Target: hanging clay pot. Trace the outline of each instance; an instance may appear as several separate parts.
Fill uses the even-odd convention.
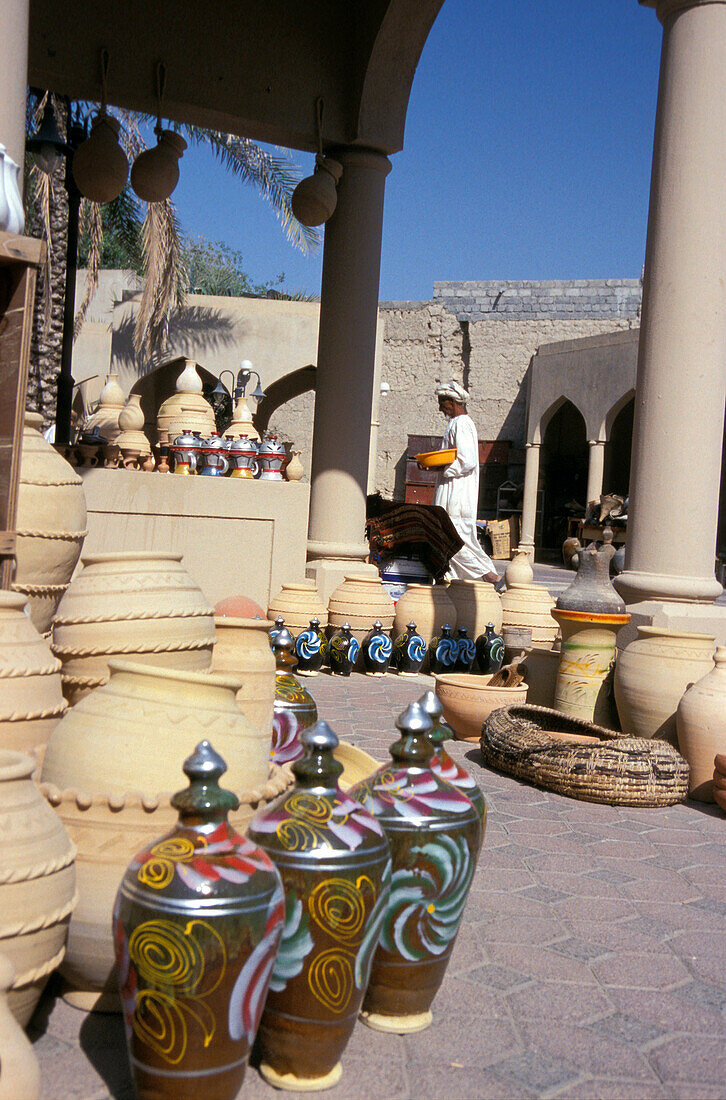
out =
[[[380,620],[386,634],[392,631],[394,621],[395,605],[379,579],[372,576],[351,574],[331,593],[328,608],[328,622],[330,628],[338,628],[347,622],[354,637],[360,643],[374,621]]]
[[[139,1100],[197,1100],[201,1096],[235,1098],[241,1086],[262,1010],[284,922],[285,902],[280,876],[266,853],[231,827],[228,817],[240,804],[235,794],[218,786],[226,764],[205,739],[182,765],[190,785],[170,799],[178,815],[177,825],[133,857],[120,884],[114,908],[113,933],[131,1071]]]
[[[118,374],[109,372],[105,385],[100,393],[98,408],[84,423],[84,434],[91,434],[96,432],[109,443],[115,442],[121,431],[120,418],[125,409],[126,401],[123,389],[118,383]],[[142,418],[141,428],[143,426],[143,413]]]
[[[10,1010],[23,1028],[28,1023],[48,978],[63,960],[70,917],[76,903],[74,858],[75,850],[62,824],[44,800],[31,778],[37,761],[23,753],[0,749],[0,834],[3,838],[3,856],[0,877],[0,950],[12,963],[15,973],[8,999]]]
[[[12,588],[28,598],[32,622],[41,635],[49,632],[53,616],[79,559],[86,534],[86,506],[82,480],[69,464],[41,435],[42,419],[41,415],[25,412],[16,526],[18,537],[16,551],[17,566]]]
[[[366,674],[374,676],[384,676],[388,670],[393,652],[393,644],[389,635],[385,633],[380,620],[376,620],[372,628],[364,638],[361,646],[363,666]]]
[[[465,627],[458,628],[456,641],[457,647],[457,654],[454,671],[460,673],[467,673],[471,672],[476,656],[476,644],[474,639],[470,638]]]
[[[181,135],[172,130],[155,127],[157,142],[155,147],[144,150],[136,158],[131,168],[130,181],[132,188],[142,201],[149,203],[162,202],[169,198],[178,183],[180,172],[179,161],[188,144]]]
[[[275,636],[272,644],[276,662],[276,684],[270,758],[279,765],[298,759],[304,753],[300,738],[303,730],[315,723],[318,717],[317,706],[312,696],[293,674],[297,665],[294,649],[295,639],[283,625],[280,629],[272,632]]]
[[[0,1100],[40,1100],[41,1077],[39,1064],[31,1043],[10,1010],[8,1003],[8,992],[11,988],[15,977],[14,966],[8,957],[0,953]]]
[[[485,632],[476,639],[476,666],[481,673],[495,673],[501,669],[504,658],[504,641],[502,636],[496,633],[493,623],[488,623]]]
[[[502,623],[502,599],[489,582],[468,580],[452,580],[448,586],[448,593],[457,611],[456,626],[465,628],[471,638],[475,638],[484,631],[488,622],[493,622],[496,630],[500,631]]]
[[[356,638],[352,636],[350,625],[346,621],[342,627],[334,632],[330,638],[328,648],[328,660],[333,675],[350,676],[358,657],[360,647]]]
[[[429,738],[434,747],[435,754],[430,763],[431,770],[458,789],[470,800],[479,816],[482,828],[481,840],[483,844],[486,822],[486,803],[483,795],[473,776],[449,755],[445,748],[445,741],[453,736],[453,731],[445,722],[443,716],[443,708],[440,700],[433,690],[429,690],[417,701],[433,723]]]
[[[95,203],[103,204],[111,202],[121,194],[128,178],[129,166],[126,156],[119,143],[120,123],[103,108],[94,118],[91,124],[91,135],[75,149],[72,164],[72,171],[75,182],[81,195]]]
[[[72,705],[94,688],[108,682],[108,664],[113,656],[129,656],[132,660],[190,670],[202,670],[210,667],[215,636],[213,612],[205,597],[181,564],[182,554],[132,551],[91,555],[84,558],[84,569],[74,579],[60,604],[53,625],[53,652],[63,663],[64,692]]]
[[[418,631],[416,622],[410,621],[404,631],[394,640],[392,659],[394,666],[397,670],[399,675],[406,676],[415,676],[420,672],[426,656],[427,648],[425,641]]]
[[[429,647],[429,661],[428,672],[433,675],[443,672],[450,672],[454,670],[458,653],[458,647],[456,639],[452,637],[452,628],[448,623],[443,625],[439,636],[434,636]]]
[[[332,756],[339,739],[324,722],[319,722],[301,735],[307,755],[292,766],[296,780],[294,789],[255,816],[248,831],[250,839],[265,849],[281,873],[285,890],[285,927],[258,1036],[263,1078],[276,1087],[306,1091],[331,1087],[341,1078],[340,1060],[354,1027],[368,981],[371,962],[388,901],[391,862],[389,847],[380,824],[337,786],[342,767]]]
[[[720,645],[715,651],[713,669],[687,689],[678,704],[676,718],[679,749],[690,766],[689,795],[699,801],[714,802],[714,759],[716,755],[726,752],[726,647]]]
[[[327,640],[318,618],[314,616],[310,621],[308,629],[300,632],[295,641],[294,653],[297,658],[297,665],[296,674],[302,676],[315,676],[319,673],[327,654]]]
[[[216,431],[216,424],[212,407],[202,395],[202,381],[197,369],[197,365],[193,360],[183,359],[184,366],[177,379],[175,393],[162,403],[157,414],[157,429],[158,443],[163,446],[167,445],[184,432],[197,432],[206,437]]]
[[[434,636],[438,634],[445,623],[454,628],[457,622],[457,611],[450,597],[447,586],[438,585],[410,584],[395,606],[394,626],[393,628],[395,637],[403,632],[408,621],[413,620],[417,623],[418,632],[424,639],[428,647]]]
[[[293,193],[291,202],[293,211],[298,221],[307,226],[320,226],[331,217],[337,204],[337,185],[343,173],[342,164],[330,157],[317,153],[314,174],[301,180],[297,185]]]
[[[470,800],[431,769],[434,748],[429,738],[433,724],[419,704],[413,703],[396,721],[402,737],[391,746],[392,762],[350,790],[350,797],[362,803],[384,828],[390,844],[393,866],[390,895],[360,1019],[373,1029],[402,1034],[422,1030],[432,1023],[431,1004],[441,983],[456,937],[481,847],[481,822]]]
[[[325,628],[328,621],[327,609],[318,596],[315,581],[285,582],[280,591],[269,603],[267,617],[273,621],[279,614],[284,618],[286,626],[294,633],[308,628],[310,620],[315,616]]]
[[[215,641],[211,670],[225,674],[229,673],[242,675],[242,686],[237,693],[237,702],[253,727],[263,735],[271,730],[272,726],[275,691],[275,660],[269,645],[269,630],[272,624],[266,619],[235,618],[215,615]]]
[[[552,649],[558,634],[558,626],[551,613],[555,601],[544,586],[532,584],[521,584],[515,583],[503,595],[501,600],[503,612],[502,628],[525,628],[531,630],[531,644],[536,648]]]
[[[527,551],[518,548],[514,553],[512,558],[505,568],[505,579],[506,587],[510,588],[515,584],[532,584],[534,575]]]

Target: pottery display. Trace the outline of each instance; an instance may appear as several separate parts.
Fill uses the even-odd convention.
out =
[[[494,624],[490,622],[483,633],[476,640],[476,668],[483,673],[495,673],[501,669],[504,659],[504,641],[502,636],[496,633]]]
[[[699,801],[713,802],[714,768],[714,758],[716,754],[726,752],[726,646],[718,646],[713,657],[714,667],[703,677],[688,687],[678,704],[676,715],[676,723],[679,749],[690,766],[689,795]]]
[[[304,469],[300,457],[301,452],[297,450],[292,450],[290,459],[284,469],[284,475],[286,480],[290,482],[300,481],[304,475]]]
[[[0,871],[0,950],[10,961],[14,969],[14,976],[7,1000],[12,1014],[23,1028],[28,1023],[48,978],[63,960],[70,917],[76,903],[74,848],[62,824],[47,804],[31,778],[37,762],[27,754],[0,748],[0,834],[3,839],[3,856]]]
[[[377,577],[360,574],[349,574],[344,580],[331,594],[328,606],[329,633],[347,622],[350,626],[353,635],[360,643],[374,622],[379,619],[385,632],[390,634],[394,622],[395,604]]]
[[[256,443],[260,441],[260,435],[254,425],[252,414],[244,394],[237,400],[234,410],[232,420],[223,433],[225,438],[231,440],[238,440],[244,437]],[[255,446],[255,455],[258,450]]]
[[[269,645],[269,630],[272,625],[267,619],[236,618],[215,615],[215,642],[211,667],[214,672],[240,674],[242,678],[242,686],[237,693],[236,700],[253,727],[261,733],[269,733],[272,727],[273,711],[276,684],[275,677],[276,662]]]
[[[482,828],[481,840],[483,844],[486,822],[486,803],[483,795],[473,776],[450,756],[445,748],[445,741],[453,735],[453,731],[445,722],[443,716],[443,708],[440,700],[433,690],[429,690],[417,700],[431,721],[432,728],[428,736],[434,747],[435,753],[430,765],[432,771],[457,788],[470,800],[480,818]]]
[[[299,676],[314,676],[318,674],[323,664],[327,654],[327,640],[318,618],[314,616],[310,621],[308,629],[301,631],[295,640],[294,652],[298,662],[296,672]]]
[[[120,424],[120,415],[124,410],[126,402],[124,391],[118,383],[118,375],[110,372],[100,395],[97,410],[84,422],[83,432],[91,433],[97,430],[99,435],[107,442],[114,443],[121,431]]]
[[[196,1100],[201,1095],[234,1098],[240,1089],[263,1007],[284,922],[285,902],[280,876],[266,853],[233,829],[227,818],[240,804],[234,793],[218,786],[226,764],[205,739],[182,765],[190,785],[170,798],[179,818],[175,826],[133,857],[120,884],[114,908],[113,931],[118,976],[132,1076],[139,1100]]]
[[[515,584],[532,584],[534,575],[527,551],[517,548],[505,569],[505,583],[507,588],[511,588]]]
[[[172,422],[176,424],[177,434],[184,432],[198,432],[206,436],[216,431],[216,424],[212,407],[202,395],[202,380],[198,373],[196,364],[191,359],[184,359],[185,364],[176,381],[175,393],[162,403],[157,413],[157,433],[159,445],[167,445],[175,438],[171,433]]]
[[[31,1043],[10,1010],[7,995],[13,984],[15,972],[12,962],[4,955],[0,953],[0,1100],[40,1100],[41,1077],[39,1064]]]
[[[361,645],[361,649],[364,672],[368,675],[381,676],[386,674],[393,654],[393,644],[389,635],[384,632],[381,621],[377,619],[371,629],[365,636]]]
[[[537,649],[531,648],[527,654],[526,663],[522,666],[528,687],[527,700],[528,704],[554,709],[556,683],[560,660],[560,650],[558,642],[553,650]]]
[[[26,612],[27,598],[19,593],[0,591],[0,748],[27,752],[40,760],[50,733],[68,706],[62,694],[61,663],[53,656],[48,645],[35,628]]]
[[[287,456],[283,443],[273,435],[266,435],[259,446],[257,459],[260,471],[259,480],[283,481],[282,470],[287,460]]]
[[[273,621],[281,614],[287,626],[293,633],[307,629],[312,618],[317,618],[324,627],[328,624],[328,610],[318,596],[315,581],[285,582],[281,589],[269,603],[267,617]]]
[[[496,630],[500,631],[502,624],[502,599],[489,582],[468,580],[451,580],[447,589],[449,596],[457,610],[456,626],[465,628],[471,638],[475,639],[484,631],[488,622],[493,622]]]
[[[523,703],[527,700],[527,683],[513,686],[489,687],[492,675],[453,673],[435,674],[436,693],[441,701],[445,719],[454,731],[456,739],[478,743],[481,735],[482,725],[491,712],[501,707]]]
[[[362,803],[384,828],[390,844],[393,869],[390,892],[360,1019],[374,1029],[402,1034],[422,1030],[432,1022],[431,1004],[441,983],[456,937],[474,873],[481,842],[481,820],[469,799],[430,768],[435,749],[429,739],[433,724],[419,704],[413,703],[396,721],[402,737],[390,747],[392,761],[350,790],[350,797]]]
[[[350,626],[346,621],[342,626],[331,635],[328,645],[328,661],[331,671],[334,675],[349,676],[355,665],[360,649],[357,639],[352,635]]]
[[[404,630],[393,642],[392,662],[399,675],[408,676],[417,675],[421,670],[426,656],[427,648],[425,640],[419,633],[415,621],[410,621]]]
[[[558,635],[558,625],[551,615],[551,610],[556,603],[545,587],[540,585],[514,583],[502,596],[502,627],[521,628],[531,629],[531,644],[536,648],[551,649]],[[495,620],[491,620],[495,623],[495,629],[499,630]]]
[[[458,647],[456,639],[452,637],[452,627],[448,624],[443,624],[440,635],[432,638],[428,653],[429,658],[428,665],[428,670],[430,674],[453,671],[457,659]]]
[[[38,414],[25,412],[16,524],[17,539],[16,550],[17,568],[11,588],[27,597],[33,624],[42,635],[49,631],[54,613],[68,585],[81,553],[83,542],[87,533],[85,497],[81,478],[41,435],[42,417]]]
[[[649,626],[638,626],[638,637],[619,652],[614,675],[614,693],[622,730],[627,736],[658,737],[677,746],[676,712],[680,699],[688,687],[701,679],[712,669],[715,638],[710,635]]]
[[[266,614],[262,607],[249,597],[239,595],[226,597],[217,603],[214,608],[214,616],[228,616],[233,618],[250,619],[266,619]]]
[[[394,637],[403,632],[408,621],[415,620],[419,632],[428,646],[434,636],[438,634],[444,624],[449,624],[453,629],[457,623],[457,611],[450,597],[447,585],[410,584],[396,604],[393,628]]]
[[[273,646],[277,669],[270,759],[278,764],[288,763],[299,758],[303,752],[301,737],[303,730],[315,723],[318,718],[317,706],[313,697],[293,674],[297,665],[294,649],[295,639],[283,625],[275,634]]]
[[[70,703],[74,704],[91,690],[107,682],[109,660],[116,656],[128,656],[133,660],[189,670],[201,670],[209,667],[215,638],[213,612],[201,591],[181,564],[181,554],[135,551],[90,555],[84,558],[84,569],[75,577],[58,608],[53,626],[52,651],[62,662],[64,691]]]
[[[302,733],[306,756],[292,765],[296,786],[252,819],[247,835],[266,851],[281,873],[285,891],[285,926],[258,1035],[262,1076],[276,1087],[305,1091],[331,1087],[341,1078],[341,1056],[353,1030],[368,981],[373,954],[387,910],[391,869],[390,848],[379,822],[339,789],[338,781],[342,768],[332,755],[339,739],[323,721]]]
[[[458,628],[456,640],[457,650],[456,660],[453,671],[460,673],[467,673],[471,672],[476,656],[476,644],[474,639],[470,638],[465,627]]]

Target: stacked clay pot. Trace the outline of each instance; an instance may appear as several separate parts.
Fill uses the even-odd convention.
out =
[[[209,669],[215,639],[213,610],[181,564],[181,555],[155,552],[117,552],[84,557],[84,569],[72,582],[58,609],[53,626],[53,652],[61,659],[64,691],[71,706],[93,689],[107,682],[109,659],[123,655],[142,662],[190,670]]]
[[[475,639],[484,632],[488,623],[492,622],[497,632],[501,632],[502,622],[502,600],[490,582],[466,580],[452,580],[448,586],[448,593],[457,611],[457,627],[466,629],[470,638]]]
[[[110,443],[115,442],[121,431],[119,424],[119,418],[124,408],[126,400],[123,390],[118,383],[118,376],[114,373],[110,373],[100,395],[98,407],[94,413],[87,419],[84,425],[84,432],[92,433],[97,429],[100,436]]]
[[[12,1012],[22,1026],[27,1025],[49,975],[62,962],[70,917],[76,901],[74,860],[75,850],[62,824],[47,805],[31,778],[36,762],[27,754],[0,749],[0,834],[3,838],[3,856],[0,871],[0,949],[12,962],[15,974],[8,1000]]]
[[[67,707],[62,691],[61,678],[61,665],[24,611],[28,600],[20,594],[0,590],[0,747],[29,753],[37,758],[41,758],[50,733]]]
[[[55,727],[46,750],[41,777],[43,793],[57,811],[78,849],[77,867],[79,902],[70,926],[67,954],[62,973],[76,990],[67,998],[81,1007],[107,1007],[120,1010],[117,996],[99,999],[100,994],[115,991],[110,923],[114,896],[126,866],[135,853],[176,822],[168,799],[180,782],[181,762],[202,733],[207,736],[230,763],[228,781],[242,805],[232,817],[235,828],[245,828],[252,814],[252,807],[282,792],[290,780],[276,768],[268,782],[269,731],[254,730],[234,699],[242,684],[242,677],[179,670],[112,660],[109,682],[81,699]]]
[[[713,658],[714,666],[706,675],[687,689],[678,704],[676,718],[679,749],[690,766],[689,795],[699,801],[714,802],[714,763],[716,755],[726,753],[726,647],[718,646]]]
[[[275,660],[269,642],[269,631],[274,624],[265,619],[234,618],[226,616],[215,616],[215,630],[216,638],[212,661],[212,670],[216,672],[240,674],[244,680],[237,694],[237,702],[254,728],[259,731],[271,732],[275,694]]]
[[[415,621],[419,633],[424,639],[428,648],[433,637],[439,633],[444,625],[449,625],[453,631],[457,624],[457,609],[451,599],[447,586],[437,585],[411,584],[396,603],[393,632],[395,638],[404,632],[409,621]]]
[[[274,621],[277,617],[281,616],[289,630],[296,635],[301,631],[307,629],[312,618],[317,618],[324,629],[328,621],[328,610],[318,596],[315,581],[305,581],[284,583],[280,591],[270,602],[267,615],[269,619]]]
[[[17,569],[12,589],[28,597],[32,622],[42,635],[49,631],[54,613],[68,585],[79,558],[86,533],[86,504],[81,478],[41,435],[42,419],[41,414],[25,413],[16,525],[17,537]]]
[[[556,602],[543,585],[513,583],[502,596],[501,601],[503,614],[502,623],[504,628],[524,628],[531,629],[532,644],[533,648],[552,649],[559,632],[558,624],[550,613]]]
[[[157,416],[157,435],[159,444],[165,446],[172,442],[174,437],[184,431],[200,433],[204,437],[216,432],[216,424],[212,407],[202,395],[203,386],[194,361],[186,359],[185,365],[177,379],[175,393],[161,404]],[[172,421],[174,429],[170,436]]]
[[[360,644],[376,620],[380,621],[385,632],[390,633],[394,623],[395,606],[380,580],[370,575],[350,574],[344,580],[331,594],[328,606],[329,635],[347,623],[350,627],[352,634]]]

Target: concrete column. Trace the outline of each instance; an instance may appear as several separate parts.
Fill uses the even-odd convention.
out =
[[[373,398],[379,280],[385,179],[392,166],[386,156],[371,150],[351,147],[330,152],[343,166],[336,210],[325,228],[312,456],[307,575],[316,578],[322,599],[346,572],[373,571],[363,565],[368,549],[364,535]]]
[[[540,443],[526,443],[523,503],[521,529],[519,548],[526,551],[531,561],[534,561],[534,555],[537,503],[537,496],[539,477],[540,451]]]
[[[588,440],[589,456],[586,505],[592,501],[599,500],[603,490],[605,447],[605,441],[593,440]]]
[[[10,157],[22,168],[24,162],[29,10],[29,0],[1,0],[0,5],[0,48],[3,60],[0,78],[0,143],[4,144]],[[20,184],[22,188],[22,170]]]

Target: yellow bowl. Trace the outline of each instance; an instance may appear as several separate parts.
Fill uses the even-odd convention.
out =
[[[422,466],[426,468],[432,468],[446,466],[453,462],[457,456],[457,448],[449,448],[447,449],[420,453],[415,456],[416,461]]]

